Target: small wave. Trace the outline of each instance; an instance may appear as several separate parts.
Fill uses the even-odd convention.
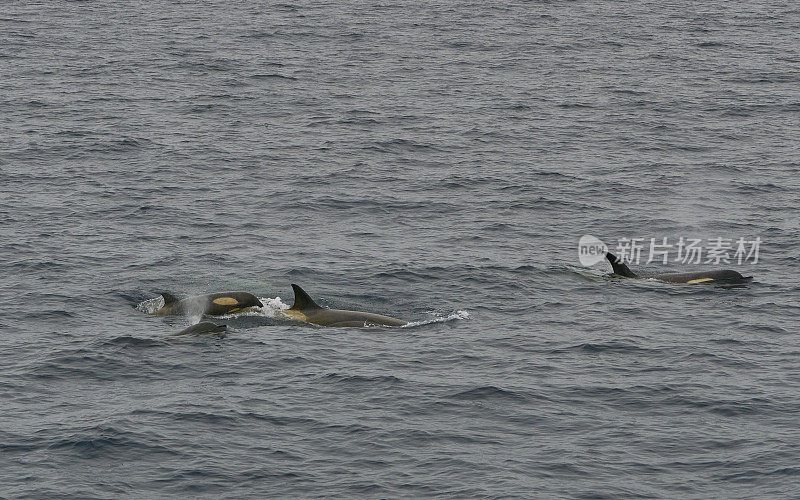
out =
[[[770,333],[779,334],[788,334],[789,331],[779,326],[775,325],[759,325],[749,324],[745,327],[752,333],[759,333],[772,334]]]
[[[107,381],[139,377],[147,374],[133,368],[130,361],[111,354],[85,349],[63,351],[50,356],[45,360],[32,365],[24,377],[36,380],[67,380],[86,379]]]
[[[188,113],[195,114],[200,114],[217,110],[225,107],[224,105],[213,103],[208,103],[206,104],[199,104],[191,105],[188,109]]]
[[[647,95],[647,92],[638,90],[618,88],[619,89],[614,89],[610,91],[613,93],[618,94],[631,95],[640,96]]]
[[[89,147],[92,151],[110,151],[123,152],[141,148],[152,142],[146,139],[126,137],[125,138],[117,139],[107,143],[98,144],[93,147]]]
[[[259,80],[272,79],[297,80],[297,78],[292,76],[288,76],[279,74],[255,74],[250,76],[250,78]]]
[[[573,351],[577,351],[594,353],[603,352],[635,352],[644,350],[634,345],[612,342],[610,343],[583,343],[563,349],[558,349],[550,352],[555,353]]]
[[[376,119],[368,118],[361,118],[355,117],[357,118],[349,118],[335,121],[336,124],[349,125],[374,125],[379,124],[382,122]]]
[[[242,36],[245,38],[259,39],[272,38],[277,34],[274,32],[258,31],[251,33]],[[284,66],[279,63],[269,63],[266,65],[277,65]]]
[[[588,103],[572,102],[566,102],[562,103],[555,105],[560,108],[585,108],[587,109],[595,107],[593,105]]]
[[[684,396],[677,396],[666,401],[670,404],[681,405],[702,410],[722,416],[731,417],[746,415],[755,415],[769,413],[775,411],[775,407],[768,399],[762,398],[751,398],[743,400],[722,400],[712,401],[695,399],[691,399]]]
[[[750,469],[732,474],[728,474],[720,476],[720,479],[724,481],[739,482],[749,484],[761,479],[777,476],[785,476],[796,477],[800,472],[800,467],[780,467],[780,468],[769,470],[763,470]]]
[[[508,391],[495,386],[483,386],[460,392],[449,396],[450,399],[473,400],[500,399],[510,399],[517,400],[524,399],[524,396],[512,391]]]
[[[168,414],[170,419],[177,421],[182,421],[196,423],[220,424],[235,423],[237,420],[237,416],[233,413],[228,414],[214,413],[210,411],[195,411],[193,412],[176,412]]]
[[[419,326],[436,323],[441,323],[458,320],[465,320],[470,318],[470,313],[466,310],[457,310],[446,316],[437,316],[433,318],[426,320],[421,321],[411,322],[400,328],[406,328]]]
[[[395,384],[403,382],[401,379],[391,375],[378,375],[374,376],[356,375],[343,375],[335,372],[326,374],[323,378],[327,380],[344,383],[353,384],[379,384],[384,383],[391,384]]]
[[[134,434],[106,426],[98,426],[72,435],[49,444],[46,449],[53,451],[63,450],[78,454],[83,457],[96,457],[106,455],[114,455],[124,448],[126,456],[134,453],[180,455],[180,453],[161,445],[146,442]]]
[[[471,444],[484,445],[497,445],[502,444],[502,440],[491,434],[475,433],[461,433],[441,431],[432,432],[420,429],[391,429],[391,437],[409,443],[429,444],[432,442],[456,443],[460,445],[467,445]]]
[[[38,311],[31,313],[28,317],[32,319],[42,319],[53,320],[58,321],[59,319],[76,317],[76,314],[68,311],[62,310],[50,310],[48,311]]]
[[[723,48],[727,46],[725,43],[718,42],[712,41],[708,41],[706,42],[702,42],[695,44],[696,47],[703,48]]]
[[[0,443],[0,451],[4,453],[13,453],[17,452],[24,453],[34,451],[43,447],[37,443],[24,443]]]
[[[164,346],[165,342],[152,339],[135,337],[126,335],[102,342],[101,346],[140,347],[155,347]]]
[[[56,136],[73,137],[83,137],[88,136],[94,133],[86,130],[62,130],[55,133]]]
[[[440,148],[432,143],[423,143],[411,140],[396,138],[391,140],[375,142],[372,146],[368,146],[364,148],[368,150],[373,149],[382,152],[394,152],[392,153],[405,152],[432,151],[440,151]]]
[[[747,343],[738,339],[728,338],[721,338],[719,339],[710,339],[709,342],[711,343],[725,345],[743,345]]]

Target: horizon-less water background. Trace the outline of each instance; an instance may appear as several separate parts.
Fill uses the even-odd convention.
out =
[[[43,2],[9,1],[0,13],[0,251],[2,255],[0,378],[0,495],[8,498],[367,497],[763,498],[796,496],[800,449],[799,214],[800,12],[792,2],[633,2],[377,3]],[[612,242],[624,237],[762,238],[759,262],[735,268],[756,278],[748,288],[730,289],[611,279],[607,264],[582,269],[575,248],[584,233]],[[324,305],[390,314],[419,323],[406,329],[322,329],[263,314],[223,319],[232,331],[222,339],[169,339],[191,319],[150,317],[136,307],[165,290],[180,296],[229,290],[251,291],[279,308],[292,302],[290,283],[298,283]],[[700,270],[700,266],[672,264],[650,270]]]

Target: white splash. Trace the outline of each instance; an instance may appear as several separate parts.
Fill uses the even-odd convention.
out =
[[[270,318],[280,317],[279,314],[290,307],[290,306],[284,303],[279,296],[272,298],[258,297],[264,307],[251,307],[240,312],[219,316],[214,316],[217,318],[226,319],[245,316],[254,316]]]
[[[163,296],[159,295],[158,296],[150,299],[147,299],[137,304],[136,309],[141,311],[147,314],[152,315],[162,307],[164,306],[164,300]]]
[[[403,326],[402,328],[414,327],[428,324],[439,323],[458,320],[465,320],[470,318],[470,315],[468,311],[463,309],[454,311],[446,316],[435,316],[427,320],[411,322]]]

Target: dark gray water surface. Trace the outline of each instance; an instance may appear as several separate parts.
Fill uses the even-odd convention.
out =
[[[797,271],[800,235],[800,12],[795,2],[636,2],[392,3],[30,2],[6,1],[0,13],[0,245],[2,260],[0,376],[0,495],[10,497],[359,497],[783,497],[797,495],[800,450],[800,282]],[[622,237],[762,238],[760,261],[736,268],[756,279],[746,288],[730,289],[611,279],[609,265],[581,268],[575,246],[583,233],[614,241]],[[224,339],[169,339],[198,318],[163,318],[144,315],[142,304],[165,290],[180,296],[229,290],[250,290],[271,305],[264,312],[223,319],[231,331]],[[324,329],[289,321],[276,311],[292,301],[290,283],[298,283],[324,305],[393,315],[416,322],[409,328]],[[651,271],[694,271],[700,267],[650,263]]]

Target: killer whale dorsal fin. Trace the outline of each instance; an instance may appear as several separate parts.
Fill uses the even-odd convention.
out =
[[[301,287],[295,284],[291,284],[294,291],[295,296],[295,300],[293,305],[289,310],[299,310],[318,309],[322,308],[317,304],[314,301]]]
[[[615,274],[626,277],[636,277],[638,276],[634,273],[622,262],[614,255],[609,252],[606,252],[606,257],[610,263],[612,267]]]
[[[164,304],[165,306],[171,304],[179,302],[179,299],[178,299],[174,296],[166,292],[162,292],[161,294],[164,300]]]

